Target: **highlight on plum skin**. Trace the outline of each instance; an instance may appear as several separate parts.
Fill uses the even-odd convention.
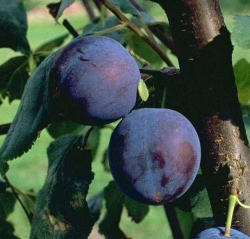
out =
[[[123,46],[118,42],[110,38],[102,36],[87,36],[74,39],[67,45],[59,51],[51,68],[49,74],[49,87],[50,91],[62,112],[65,117],[80,124],[93,125],[101,125],[115,121],[123,117],[132,110],[136,102],[138,84],[141,77],[139,69],[135,60]]]
[[[181,113],[168,109],[144,108],[133,111],[124,118],[120,122],[112,133],[109,145],[109,163],[111,172],[116,183],[123,192],[133,199],[146,204],[157,205],[163,204],[171,201],[179,197],[185,193],[192,184],[196,176],[200,166],[201,150],[198,136],[192,124]]]

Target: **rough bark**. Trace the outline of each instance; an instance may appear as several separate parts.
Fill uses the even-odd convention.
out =
[[[154,0],[160,4],[167,14],[176,48],[183,81],[171,89],[168,96],[168,107],[178,110],[190,119],[196,128],[200,138],[202,149],[202,159],[201,168],[209,195],[216,226],[225,226],[228,203],[228,197],[232,190],[237,190],[240,200],[249,204],[250,200],[250,175],[248,170],[250,163],[250,157],[248,143],[242,118],[241,108],[238,100],[234,74],[232,64],[232,54],[233,48],[230,38],[230,34],[225,25],[218,1],[219,0]],[[238,229],[250,236],[250,211],[243,208],[237,207],[235,211],[233,222],[233,227]]]

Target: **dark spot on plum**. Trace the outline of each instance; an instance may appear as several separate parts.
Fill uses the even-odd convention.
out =
[[[91,65],[95,68],[97,68],[97,65],[95,63],[91,63]]]
[[[157,152],[153,154],[153,158],[152,159],[154,164],[154,168],[157,169],[157,168],[161,169],[164,168],[166,163],[165,160],[163,152]]]
[[[86,59],[82,57],[78,57],[79,60],[83,62],[88,61],[90,60],[88,59]]]
[[[164,187],[165,187],[168,182],[170,181],[169,177],[168,177],[164,174],[163,176],[162,174],[161,182],[161,186]]]
[[[77,48],[76,51],[82,54],[84,54],[84,52],[79,48]]]

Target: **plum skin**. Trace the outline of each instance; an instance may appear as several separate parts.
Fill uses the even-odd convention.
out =
[[[234,229],[231,229],[230,232],[230,237],[227,237],[223,236],[223,235],[225,231],[225,227],[218,227],[216,228],[210,228],[203,231],[198,234],[194,239],[224,239],[222,238],[229,239],[250,239],[250,237],[246,235],[241,232]]]
[[[198,136],[192,124],[181,114],[173,110],[167,109],[144,108],[133,111],[122,119],[112,133],[109,145],[109,163],[111,172],[115,181],[120,189],[131,198],[140,202],[151,205],[160,205],[171,201],[179,197],[186,192],[193,182],[197,174],[200,164],[201,150]]]
[[[137,95],[137,89],[140,78],[140,71],[134,59],[120,43],[110,38],[102,36],[88,36],[76,38],[62,49],[60,51],[50,69],[49,76],[49,88],[63,115],[67,118],[78,123],[88,125],[100,125],[112,122],[124,116],[131,111],[135,104]]]

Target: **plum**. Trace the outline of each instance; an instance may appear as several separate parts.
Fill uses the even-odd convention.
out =
[[[123,118],[114,130],[111,136],[109,144],[109,163],[111,172],[115,181],[120,189],[126,194],[133,199],[146,204],[157,205],[163,204],[171,201],[179,197],[186,192],[193,182],[199,169],[200,163],[201,151],[199,139],[196,131],[190,121],[180,113],[170,109],[142,108],[131,112]]]
[[[137,95],[137,89],[140,78],[140,72],[136,62],[126,49],[118,42],[110,38],[102,36],[88,36],[76,38],[59,51],[50,69],[49,76],[49,89],[63,115],[67,118],[75,122],[87,125],[100,125],[112,122],[124,116],[131,111],[135,104]]]
[[[250,237],[246,235],[241,232],[234,229],[231,229],[230,237],[223,236],[225,231],[225,227],[219,227],[215,228],[210,228],[203,231],[198,234],[194,239],[229,239],[250,239]]]

